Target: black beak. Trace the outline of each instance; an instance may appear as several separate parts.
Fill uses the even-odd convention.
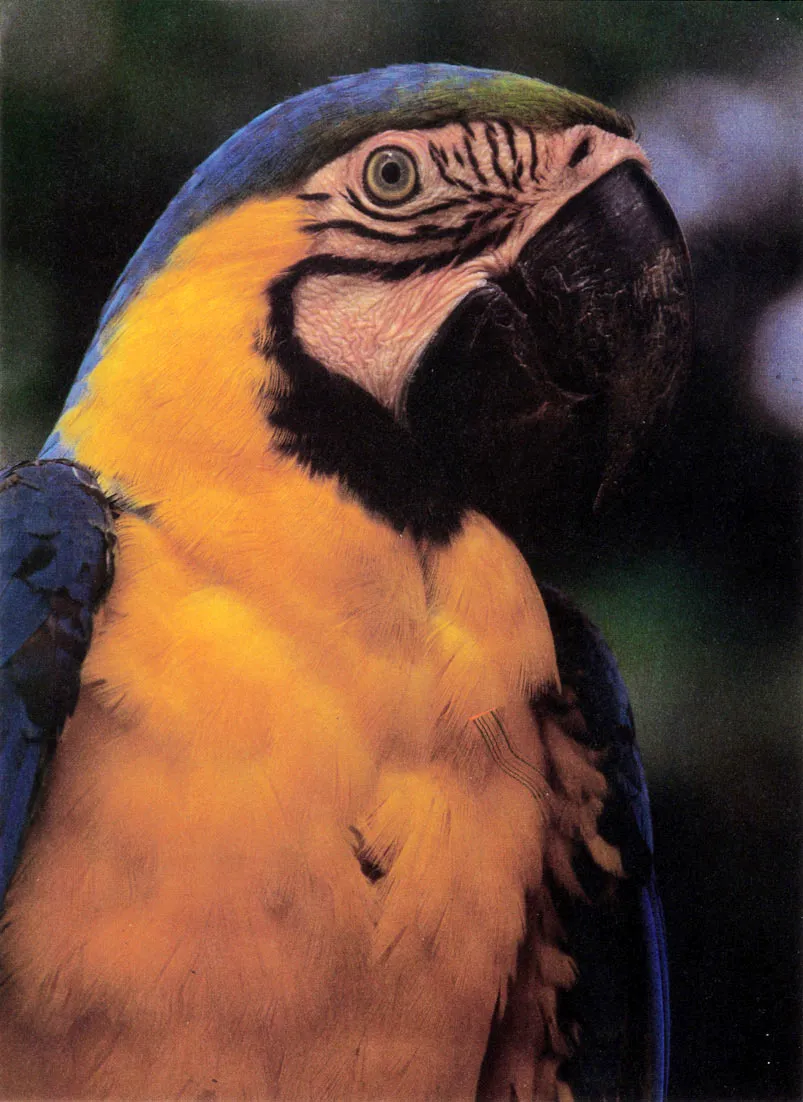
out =
[[[691,271],[687,248],[674,214],[662,193],[638,163],[630,161],[619,165],[569,201],[525,247],[513,272],[500,286],[530,319],[538,368],[561,390],[604,400],[607,410],[608,454],[600,493],[606,491],[619,476],[644,435],[658,417],[665,414],[691,358],[693,320]]]
[[[570,487],[579,487],[598,501],[617,485],[634,451],[665,416],[691,357],[693,318],[691,269],[683,235],[664,196],[639,163],[623,162],[566,203],[526,245],[511,273],[467,296],[450,317],[423,358],[408,394],[407,420],[437,466],[448,465],[451,484],[459,481],[468,504],[509,523],[530,513],[564,500]]]

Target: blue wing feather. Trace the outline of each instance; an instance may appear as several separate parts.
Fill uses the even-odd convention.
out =
[[[647,786],[637,745],[627,692],[613,656],[599,631],[556,589],[541,587],[552,627],[562,683],[575,693],[587,726],[587,738],[592,746],[605,751],[603,770],[609,785],[609,798],[599,822],[601,833],[620,849],[627,877],[617,885],[613,898],[595,898],[589,870],[577,870],[591,902],[569,904],[562,915],[580,972],[571,1007],[581,1024],[584,1040],[567,1066],[567,1077],[577,1097],[601,1099],[638,1098],[665,1099],[667,1090],[669,1030],[668,978],[663,915],[652,864],[653,838]]]
[[[112,508],[88,470],[64,460],[26,462],[0,473],[0,902],[13,873],[43,772],[62,727],[77,704],[81,666],[91,641],[93,613],[105,596],[112,581],[114,536]]]

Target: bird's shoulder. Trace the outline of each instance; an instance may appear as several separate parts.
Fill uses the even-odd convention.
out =
[[[21,463],[0,472],[0,690],[3,714],[0,723],[0,900],[15,866],[42,774],[63,725],[76,706],[80,685],[80,670],[91,640],[93,615],[112,585],[114,565],[114,507],[88,469],[66,460],[38,460]]]

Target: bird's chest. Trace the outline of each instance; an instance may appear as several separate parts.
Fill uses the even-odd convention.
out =
[[[117,583],[88,660],[82,702],[62,741],[45,809],[10,904],[25,918],[16,953],[56,1023],[88,1019],[81,1041],[89,1064],[109,1032],[92,1015],[99,1005],[118,1040],[93,1077],[93,1090],[108,1076],[117,1092],[172,1093],[182,1074],[194,1091],[249,1092],[263,1096],[458,1097],[474,1089],[494,1004],[512,969],[523,928],[524,895],[540,882],[543,817],[532,787],[503,767],[519,755],[537,779],[542,749],[526,700],[538,686],[555,677],[554,654],[543,605],[528,569],[513,546],[485,519],[473,516],[449,548],[425,549],[378,526],[346,536],[342,529],[286,558],[279,534],[263,563],[238,579],[172,553],[160,534],[134,521],[122,535]]]

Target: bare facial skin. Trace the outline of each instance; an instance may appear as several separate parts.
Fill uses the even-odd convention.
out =
[[[621,162],[629,160],[651,167],[637,143],[591,126],[580,125],[558,133],[540,134],[526,128],[499,123],[476,122],[415,131],[388,131],[372,137],[310,177],[301,196],[309,206],[310,255],[323,254],[374,261],[378,266],[407,267],[404,275],[384,280],[360,275],[309,275],[295,291],[296,330],[307,351],[331,370],[352,379],[398,415],[402,414],[407,384],[427,344],[461,299],[474,289],[511,268],[526,242],[571,198]],[[380,150],[402,151],[402,163],[415,165],[417,185],[408,199],[386,203],[371,193],[368,168]]]

